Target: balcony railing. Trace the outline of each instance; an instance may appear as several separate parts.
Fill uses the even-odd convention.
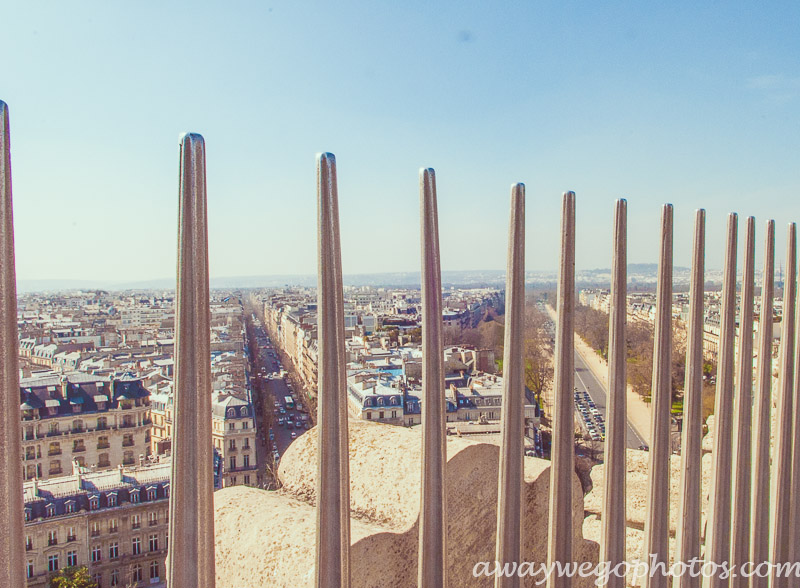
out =
[[[62,454],[62,453],[61,449],[51,449],[49,450],[48,451],[48,456],[57,456]]]
[[[110,443],[106,442],[102,443],[98,443],[97,445],[97,448],[98,450],[103,449],[107,449],[111,447]]]

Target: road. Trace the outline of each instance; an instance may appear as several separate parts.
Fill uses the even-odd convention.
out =
[[[575,375],[575,386],[579,392],[587,392],[605,422],[607,422],[607,391],[603,383],[593,373],[584,360],[580,353],[576,350],[574,355]],[[631,449],[647,448],[647,444],[628,419],[626,438],[626,446]],[[555,320],[555,312],[550,307],[538,302],[540,310]],[[551,337],[555,338],[555,324],[554,320],[548,322],[547,327]],[[576,416],[586,430],[586,421],[579,411],[576,402]]]
[[[575,385],[579,391],[586,391],[595,403],[598,410],[607,423],[607,392],[604,386],[596,377],[584,361],[581,355],[576,350],[574,359],[575,363]],[[637,449],[646,444],[633,427],[628,421],[626,439],[628,448]]]
[[[250,342],[253,367],[253,377],[256,381],[255,385],[259,433],[259,463],[267,466],[267,470],[276,470],[277,463],[291,443],[306,430],[302,424],[295,426],[295,424],[303,423],[308,419],[307,408],[301,405],[292,406],[285,403],[285,398],[292,396],[291,384],[281,375],[282,367],[280,361],[264,328],[259,322],[253,321],[255,340]],[[292,422],[291,426],[286,423],[287,416]],[[300,398],[295,395],[294,402]],[[252,321],[250,316],[247,321]]]

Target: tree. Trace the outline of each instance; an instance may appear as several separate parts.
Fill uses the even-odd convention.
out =
[[[69,566],[51,575],[48,584],[49,588],[97,588],[97,584],[90,578],[87,566]]]

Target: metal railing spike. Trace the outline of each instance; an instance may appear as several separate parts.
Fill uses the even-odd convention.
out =
[[[668,563],[669,513],[669,461],[671,452],[670,439],[672,312],[673,244],[673,206],[667,203],[662,210],[661,235],[656,302],[652,385],[651,422],[651,440],[649,460],[649,487],[644,533],[644,554],[646,562]],[[643,585],[647,588],[667,588],[669,579],[660,569],[653,569]]]
[[[573,482],[575,458],[574,453],[574,420],[575,416],[574,385],[574,315],[575,293],[575,193],[571,191],[563,193],[562,206],[561,247],[557,301],[557,327],[555,349],[555,368],[554,391],[555,401],[552,437],[549,509],[548,566],[559,562],[563,565],[571,564],[573,557]],[[547,588],[572,588],[572,578],[568,575],[548,575]]]
[[[702,426],[703,344],[705,245],[705,210],[696,210],[690,290],[690,302],[687,349],[683,425],[681,447],[681,484],[679,496],[679,512],[675,561],[688,562],[701,556],[701,484]],[[677,588],[699,588],[701,578],[690,574],[685,574],[676,579]]]
[[[317,501],[316,586],[320,588],[347,588],[350,584],[350,525],[348,424],[346,400],[344,306],[340,240],[336,160],[332,153],[322,153],[317,156],[318,234],[318,323],[319,359],[318,398]]]
[[[626,335],[627,309],[627,201],[619,198],[614,207],[614,226],[608,349],[609,367],[607,419],[607,433],[605,443],[605,467],[600,554],[600,560],[614,566],[626,560],[626,477],[627,470],[626,447],[627,423],[627,387],[626,370],[627,358]],[[616,575],[610,575],[607,588],[624,588],[626,578]]]
[[[734,352],[736,301],[736,284],[738,215],[732,212],[728,217],[723,276],[716,392],[715,398],[712,465],[706,536],[706,561],[718,563],[729,562],[731,541],[731,485],[734,378]],[[728,579],[719,571],[709,578],[710,588],[721,588],[728,585]]]
[[[762,280],[758,351],[757,392],[754,399],[753,414],[752,444],[750,550],[750,561],[755,562],[767,561],[769,557],[770,473],[770,440],[772,393],[771,389],[772,369],[773,312],[774,280],[775,222],[771,220],[767,222]],[[767,588],[769,581],[768,577],[754,575],[750,580],[750,588]]]
[[[791,469],[793,433],[793,396],[796,295],[796,269],[797,259],[795,222],[788,225],[786,264],[786,278],[783,290],[783,313],[780,349],[780,358],[775,439],[775,447],[772,454],[771,501],[772,512],[770,518],[772,528],[770,534],[771,547],[769,561],[778,565],[790,562],[790,542],[792,534],[790,529],[792,473]],[[778,574],[778,567],[772,567],[770,577],[770,588],[790,588],[787,576]]]
[[[18,361],[17,305],[10,149],[9,111],[6,103],[0,100],[0,346],[2,353],[0,364],[0,416],[2,423],[0,434],[0,457],[2,461],[0,481],[0,526],[3,530],[4,539],[0,543],[0,585],[12,588],[23,588],[26,583],[24,571],[24,522],[22,497],[23,487],[21,465],[21,424]]]
[[[214,487],[211,424],[211,360],[205,143],[201,134],[187,133],[180,138],[180,164],[178,262],[177,269],[174,416],[169,531],[168,586],[175,588],[214,588],[215,572],[213,491]]]
[[[525,380],[523,354],[525,319],[525,188],[524,184],[519,183],[512,186],[506,283],[503,387],[502,412],[502,439],[500,453],[498,492],[498,510],[496,560],[502,563],[522,562],[523,544],[523,512],[522,503],[524,476],[524,426]],[[495,575],[495,587],[517,588],[522,585],[519,575]]]
[[[738,351],[736,369],[736,383],[733,411],[732,465],[731,475],[733,482],[731,499],[732,513],[730,521],[731,539],[730,563],[738,569],[747,569],[742,567],[749,560],[750,550],[750,527],[752,448],[753,365],[754,299],[755,279],[754,275],[755,251],[755,218],[751,216],[746,219],[745,247],[743,254],[742,284],[740,302]],[[730,579],[730,588],[746,588],[749,584],[749,579],[743,574],[738,574]]]

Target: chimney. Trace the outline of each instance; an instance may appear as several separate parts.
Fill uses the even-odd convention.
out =
[[[33,490],[34,496],[38,496],[39,491],[38,484],[38,478],[34,476],[33,481]]]

